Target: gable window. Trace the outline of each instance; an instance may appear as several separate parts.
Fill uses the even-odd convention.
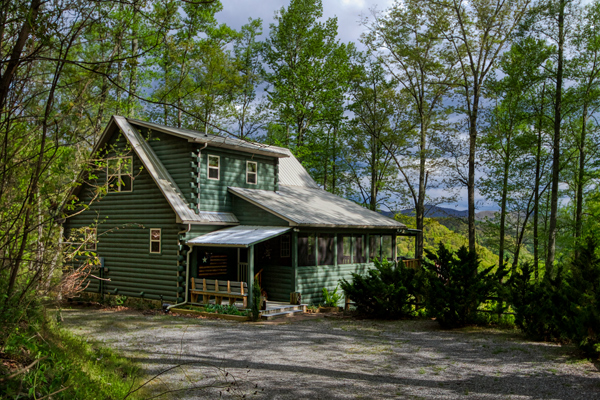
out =
[[[150,230],[150,253],[153,254],[160,254],[161,252],[161,229],[155,228],[151,229]]]
[[[92,228],[86,227],[85,230],[85,250],[96,251],[97,249],[97,245],[96,228]]]
[[[282,236],[281,237],[281,244],[280,242],[281,248],[281,252],[280,254],[281,258],[285,258],[290,257],[290,235],[284,235]]]
[[[247,161],[246,179],[246,183],[251,184],[257,184],[257,162],[249,161]]]
[[[215,180],[219,180],[220,178],[220,157],[218,156],[212,155],[208,155],[208,179]]]
[[[123,157],[109,158],[107,161],[107,176],[108,192],[132,192],[133,176],[132,156],[128,157]]]

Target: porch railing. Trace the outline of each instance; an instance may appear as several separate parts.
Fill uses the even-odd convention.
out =
[[[421,260],[419,259],[411,259],[407,260],[402,260],[407,268],[417,269],[420,268],[421,264]]]

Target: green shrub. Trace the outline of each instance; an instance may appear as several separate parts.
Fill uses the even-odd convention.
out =
[[[342,288],[346,295],[350,297],[356,306],[357,312],[374,318],[401,318],[414,315],[415,311],[414,304],[419,293],[419,288],[420,275],[416,270],[407,268],[402,262],[396,265],[384,259],[382,263],[375,259],[375,268],[368,270],[365,275],[353,273],[351,283],[344,279],[340,283]]]
[[[242,312],[234,305],[208,304],[204,306],[204,311],[211,313],[214,313],[230,315],[238,315],[240,316],[248,314],[244,311]]]
[[[324,298],[324,305],[328,307],[334,307],[338,306],[340,301],[344,298],[342,293],[338,293],[339,285],[330,293],[325,287],[322,289]]]
[[[573,341],[586,355],[597,357],[600,353],[600,260],[597,240],[589,237],[577,252],[578,256],[566,266],[559,266],[555,277],[546,277],[539,283],[531,280],[531,269],[529,265],[524,265],[511,278],[512,300],[517,325],[531,338],[539,340],[548,340]]]
[[[469,252],[464,245],[455,253],[447,249],[444,245],[440,243],[437,254],[426,249],[427,258],[424,262],[424,266],[427,271],[427,275],[425,293],[426,307],[430,316],[435,317],[442,327],[447,328],[461,327],[468,324],[477,323],[479,318],[477,310],[480,305],[497,292],[497,283],[501,282],[506,273],[505,268],[498,268],[497,273],[492,273],[494,266],[480,269],[480,262],[476,253]]]
[[[526,263],[513,271],[509,281],[511,290],[510,302],[515,313],[515,324],[529,337],[536,340],[551,340],[555,339],[566,340],[562,327],[564,323],[562,310],[569,307],[568,302],[564,295],[564,289],[563,268],[558,268],[556,277],[537,282],[533,278],[533,270],[530,264]]]

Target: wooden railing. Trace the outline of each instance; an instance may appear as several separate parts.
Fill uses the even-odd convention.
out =
[[[412,259],[408,260],[402,260],[407,268],[417,269],[420,268],[421,264],[421,260],[419,259]]]

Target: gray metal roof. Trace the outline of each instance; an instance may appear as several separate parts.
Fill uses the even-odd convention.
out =
[[[320,189],[305,187],[281,185],[279,192],[232,187],[228,188],[230,192],[249,202],[270,212],[289,222],[291,226],[366,228],[403,229],[405,225],[371,210],[366,209],[355,203]]]
[[[289,157],[289,153],[278,147],[261,144],[239,139],[202,133],[197,131],[181,128],[171,127],[149,122],[132,119],[127,119],[131,124],[141,126],[147,128],[157,130],[169,134],[187,139],[192,142],[201,143],[206,143],[211,146],[236,150],[242,150],[250,153],[282,158]]]
[[[289,158],[281,158],[279,161],[279,183],[282,185],[315,188],[319,188],[318,184],[313,179],[297,159],[293,155],[289,149],[279,148],[280,149],[288,154]]]
[[[226,228],[203,235],[187,241],[187,244],[197,246],[233,247],[247,247],[267,240],[280,235],[292,229],[288,227],[256,226],[240,225],[234,227]]]
[[[234,214],[230,213],[202,212],[198,214],[193,210],[189,206],[180,190],[160,160],[156,155],[149,144],[145,141],[140,133],[133,127],[129,123],[124,117],[114,116],[114,120],[123,134],[130,143],[132,147],[176,214],[181,223],[218,224],[230,224],[239,223]]]

